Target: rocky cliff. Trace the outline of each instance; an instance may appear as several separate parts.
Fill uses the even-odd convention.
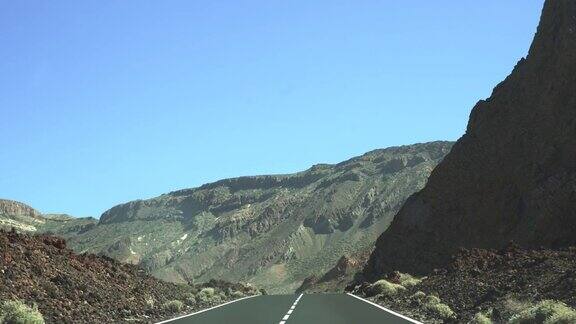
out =
[[[93,218],[89,217],[81,218],[77,218],[63,214],[43,214],[31,207],[23,203],[11,200],[4,199],[0,199],[0,229],[4,229],[9,230],[13,228],[22,232],[49,233],[57,233],[58,235],[66,238],[88,229],[95,225],[97,221]]]
[[[527,58],[520,60],[509,77],[495,88],[490,98],[478,102],[472,111],[466,133],[454,146],[451,152],[433,172],[425,188],[408,199],[387,231],[378,239],[375,250],[364,272],[368,279],[374,279],[391,270],[418,273],[425,273],[446,263],[458,247],[501,248],[512,240],[525,247],[558,247],[576,244],[576,0],[549,0],[545,3],[540,24]]]
[[[24,231],[37,231],[37,227],[44,225],[44,220],[42,217],[40,212],[25,204],[12,200],[0,199],[0,229],[4,228],[5,229],[15,228]]]
[[[0,199],[0,215],[5,216],[21,216],[35,218],[39,219],[41,215],[38,211],[27,205],[16,201],[4,199]]]
[[[333,267],[341,256],[370,252],[376,239],[388,226],[392,218],[408,196],[422,188],[431,171],[450,149],[452,142],[436,142],[373,151],[362,156],[334,165],[317,165],[303,172],[289,175],[246,177],[223,180],[196,188],[172,192],[156,198],[131,202],[114,207],[104,213],[97,226],[70,238],[69,244],[77,250],[106,254],[119,260],[142,265],[159,278],[177,282],[206,281],[216,277],[234,281],[248,281],[273,292],[294,291],[304,279],[312,274],[321,274]]]

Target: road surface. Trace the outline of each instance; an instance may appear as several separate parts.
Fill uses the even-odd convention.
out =
[[[311,294],[309,295],[277,295],[250,297],[205,311],[160,323],[179,324],[377,324],[397,324],[418,323],[418,322],[386,310],[354,296],[345,294]]]

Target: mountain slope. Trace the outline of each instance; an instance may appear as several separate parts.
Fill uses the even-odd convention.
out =
[[[238,297],[240,293],[244,295],[260,294],[253,287],[217,281],[202,285],[177,285],[161,281],[149,275],[139,267],[120,263],[109,258],[88,254],[77,255],[66,247],[66,242],[60,238],[44,235],[28,235],[0,230],[0,302],[21,300],[29,305],[36,304],[47,323],[122,323],[128,322],[149,323],[172,316],[179,312],[190,312],[209,307]],[[211,298],[199,298],[203,287],[214,287],[216,294]],[[165,307],[163,303],[174,300],[186,301],[186,305],[176,309]],[[3,323],[14,323],[9,320],[0,320]]]
[[[391,270],[415,273],[425,273],[446,263],[458,247],[501,248],[512,240],[525,247],[549,246],[556,247],[576,244],[576,82],[576,0],[549,0],[545,3],[540,25],[527,57],[519,62],[509,77],[495,88],[491,97],[478,103],[472,111],[466,133],[454,146],[451,152],[433,172],[425,188],[407,201],[389,228],[378,240],[376,248],[364,273],[368,279],[374,279]]]
[[[388,226],[393,216],[408,196],[423,187],[430,172],[451,148],[451,142],[435,142],[374,151],[336,165],[317,165],[306,171],[290,175],[247,177],[223,180],[197,188],[177,191],[153,199],[136,201],[117,206],[105,212],[96,227],[70,238],[69,242],[76,250],[103,253],[125,262],[141,264],[156,276],[173,282],[204,281],[214,278],[224,278],[231,281],[248,281],[273,292],[294,291],[307,276],[323,273],[332,267],[341,256],[370,252],[376,239]]]
[[[0,229],[9,229],[14,228],[19,231],[25,232],[42,233],[57,233],[58,235],[66,238],[75,235],[80,232],[84,231],[98,223],[96,219],[90,217],[78,218],[63,214],[43,214],[31,207],[23,203],[5,199],[0,199]]]

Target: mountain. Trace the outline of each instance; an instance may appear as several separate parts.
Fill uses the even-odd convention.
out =
[[[10,200],[0,199],[0,228],[9,228],[13,227],[20,230],[27,231],[36,231],[38,226],[44,223],[44,221],[39,212],[26,204]]]
[[[84,231],[95,225],[98,221],[92,217],[78,218],[63,214],[43,214],[31,207],[23,203],[11,200],[0,199],[0,229],[5,229],[9,230],[13,228],[20,231],[38,233],[56,233],[60,236],[68,238]]]
[[[233,178],[204,185],[198,188],[175,191],[152,199],[134,201],[114,207],[102,214],[98,224],[69,238],[69,243],[76,251],[102,253],[124,262],[139,264],[153,273],[156,277],[173,282],[205,281],[215,278],[224,278],[231,281],[247,281],[273,292],[294,291],[310,274],[321,274],[333,267],[341,256],[370,252],[376,239],[388,226],[392,218],[408,196],[422,188],[432,170],[451,148],[451,142],[435,142],[377,150],[335,165],[320,164],[297,174]]]
[[[393,270],[418,274],[427,273],[446,264],[459,248],[502,248],[512,240],[524,248],[547,247],[554,248],[576,244],[576,0],[547,0],[544,6],[541,21],[527,57],[520,60],[509,76],[495,88],[490,98],[478,102],[472,111],[465,135],[459,139],[447,156],[432,173],[426,186],[407,200],[387,231],[378,239],[376,247],[364,272],[365,278],[373,280]]]
[[[41,321],[23,320],[22,309],[29,309],[24,313],[42,317],[48,323],[113,323],[128,322],[149,323],[174,316],[177,313],[194,311],[246,295],[260,294],[254,288],[244,285],[215,281],[201,285],[177,285],[161,281],[148,275],[144,270],[134,265],[122,264],[110,258],[88,254],[77,255],[66,247],[66,242],[61,238],[45,235],[30,235],[0,230],[0,302],[1,323],[37,323]],[[10,309],[20,309],[19,321],[11,318]],[[209,287],[211,294],[206,294],[201,291]],[[17,307],[7,307],[7,302]]]

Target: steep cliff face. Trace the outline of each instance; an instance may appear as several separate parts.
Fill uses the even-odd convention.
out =
[[[8,229],[13,228],[24,231],[36,231],[38,227],[43,225],[44,221],[41,215],[38,211],[27,205],[13,200],[0,199],[0,229]]]
[[[5,216],[21,216],[35,218],[40,218],[41,214],[37,211],[31,207],[23,203],[11,200],[4,199],[0,199],[0,215]]]
[[[509,77],[495,88],[491,97],[478,103],[472,111],[466,133],[454,146],[451,152],[433,172],[425,188],[408,199],[387,231],[378,239],[376,248],[364,272],[370,280],[390,270],[418,273],[425,273],[445,263],[458,247],[500,248],[512,240],[526,247],[542,246],[555,247],[576,244],[576,0],[549,0],[545,3],[540,25],[527,57],[519,62]]]
[[[407,197],[423,187],[431,171],[450,149],[452,142],[435,142],[374,151],[335,165],[317,165],[303,172],[289,175],[246,177],[223,180],[196,188],[177,191],[153,199],[136,201],[117,206],[104,213],[96,227],[69,239],[69,243],[78,251],[102,252],[121,261],[140,264],[154,273],[157,277],[171,281],[184,282],[191,280],[204,281],[214,278],[248,281],[273,292],[294,291],[307,276],[326,272],[344,255],[370,252],[376,239],[386,228]]]

